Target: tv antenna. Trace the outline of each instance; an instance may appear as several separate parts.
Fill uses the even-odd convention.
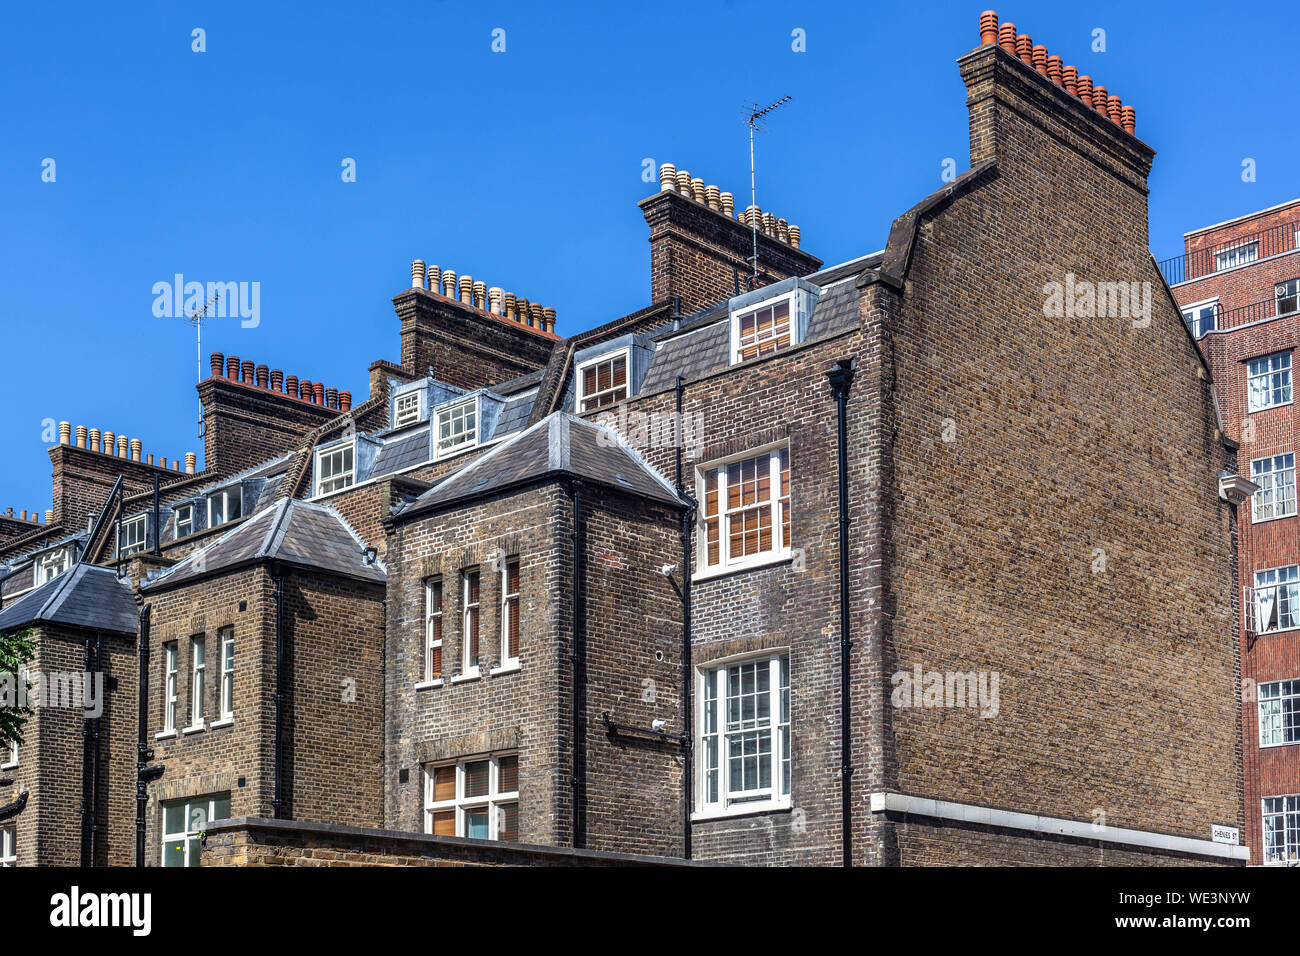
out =
[[[186,317],[196,331],[196,383],[202,381],[202,365],[201,332],[202,323],[210,309],[216,304],[220,297],[220,293],[216,292],[205,304],[201,309],[192,310]],[[199,403],[198,437],[204,437],[204,421],[201,397]]]
[[[750,172],[751,176],[751,211],[752,253],[751,262],[752,266],[751,289],[758,276],[758,222],[756,197],[755,156],[754,137],[755,131],[765,132],[764,118],[791,100],[791,96],[787,95],[765,107],[760,107],[757,102],[747,101],[745,109],[749,131]]]

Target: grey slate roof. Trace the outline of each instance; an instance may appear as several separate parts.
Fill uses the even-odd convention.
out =
[[[368,478],[374,478],[395,473],[404,469],[429,461],[432,457],[430,424],[426,421],[421,421],[408,433],[391,436],[385,436],[383,444],[376,453]]]
[[[334,509],[328,506],[296,499],[284,499],[263,510],[207,546],[187,556],[185,560],[149,580],[141,589],[147,591],[188,582],[216,571],[261,561],[278,561],[310,569],[319,569],[361,580],[383,583],[387,572],[381,563],[366,564],[363,558],[365,545]]]
[[[451,474],[417,499],[397,509],[396,515],[410,516],[442,506],[482,497],[548,475],[570,475],[654,500],[677,505],[683,504],[670,484],[652,468],[614,430],[564,412],[556,412]]]
[[[531,410],[538,393],[538,389],[534,388],[511,397],[505,403],[497,419],[494,430],[493,437],[504,436],[521,430],[526,427]]]
[[[0,611],[0,632],[11,632],[33,624],[48,623],[121,634],[137,634],[137,610],[129,582],[118,578],[114,569],[88,564],[80,564],[30,592]]]

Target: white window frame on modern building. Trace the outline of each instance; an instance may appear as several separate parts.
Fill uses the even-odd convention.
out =
[[[206,636],[197,635],[190,638],[191,660],[191,677],[190,694],[191,702],[190,725],[182,731],[188,733],[204,729],[206,716],[204,706],[206,667]]]
[[[1214,252],[1215,262],[1215,272],[1222,271],[1257,261],[1259,245],[1258,240],[1250,240]]]
[[[1263,798],[1261,802],[1262,818],[1262,852],[1264,865],[1293,865],[1300,860],[1300,793]],[[1270,835],[1279,833],[1282,839],[1270,846]],[[1270,819],[1274,823],[1270,829]]]
[[[178,702],[178,686],[179,642],[173,641],[163,645],[164,657],[164,702],[163,729],[161,735],[174,735],[176,728],[176,710]]]
[[[478,396],[469,400],[457,403],[441,409],[436,413],[434,425],[434,450],[435,460],[449,457],[478,444],[481,424],[481,410]],[[465,417],[464,410],[472,407],[473,424],[455,435],[450,432],[451,421],[459,411],[462,423]],[[449,425],[449,437],[445,442],[441,435],[445,419]]]
[[[230,487],[223,489],[208,497],[207,501],[208,527],[213,528],[238,519],[242,516],[242,486],[235,485]],[[230,505],[233,500],[235,506],[233,515]]]
[[[199,837],[213,820],[225,818],[218,815],[220,806],[228,818],[230,811],[230,793],[224,793],[207,796],[162,803],[160,809],[162,820],[161,833],[160,865],[167,867],[167,850],[169,844],[180,844],[184,851],[182,867],[194,867],[199,865]],[[178,804],[182,806],[182,830],[168,830],[167,811]]]
[[[785,561],[791,557],[791,543],[787,538],[788,515],[792,512],[792,488],[793,480],[788,443],[780,443],[764,448],[756,449],[705,464],[696,469],[697,499],[700,503],[697,520],[697,554],[696,575],[705,577]],[[735,557],[730,556],[730,530],[733,516],[766,506],[771,517],[771,548]],[[732,468],[764,457],[768,459],[768,496],[766,503],[758,502],[735,508],[729,508],[727,490]],[[708,514],[709,475],[715,471],[719,472],[716,517]],[[710,563],[709,546],[709,522],[715,518],[718,523],[718,561]],[[790,472],[790,488],[782,489],[782,460]]]
[[[16,741],[11,741],[10,746],[10,757],[6,762],[0,763],[0,770],[4,770],[11,769],[18,766],[19,760],[19,743]]]
[[[1300,566],[1291,565],[1255,571],[1253,595],[1256,633],[1278,633],[1300,628]],[[1266,626],[1273,620],[1277,621],[1277,627]],[[1271,601],[1265,598],[1271,591]]]
[[[1191,304],[1183,307],[1182,312],[1184,318],[1195,338],[1199,339],[1217,327],[1218,299],[1216,298]]]
[[[316,498],[352,486],[355,482],[355,469],[356,457],[354,440],[349,439],[344,441],[321,447],[316,450],[316,459],[313,473],[316,478]],[[329,474],[325,475],[328,464]]]
[[[119,554],[123,556],[143,551],[147,545],[147,515],[139,515],[122,521],[118,540]]]
[[[444,607],[446,598],[444,578],[440,575],[425,580],[425,612],[423,686],[436,686],[443,682],[444,661],[442,657],[444,620]]]
[[[1300,278],[1295,278],[1275,284],[1275,315],[1280,316],[1290,314],[1300,310]],[[1290,306],[1284,309],[1284,303]]]
[[[1293,452],[1256,459],[1251,462],[1251,480],[1260,487],[1252,497],[1252,523],[1259,523],[1297,515],[1297,503],[1295,456]]]
[[[394,400],[393,422],[391,427],[398,428],[420,421],[420,393],[418,389],[397,395]]]
[[[175,538],[178,539],[194,533],[194,504],[177,505],[176,511],[175,532]]]
[[[1300,678],[1258,683],[1259,741],[1261,747],[1270,747],[1300,744]]]
[[[16,825],[15,824],[0,825],[0,868],[17,867],[17,840]]]
[[[462,670],[461,677],[466,679],[480,675],[480,664],[482,657],[482,575],[479,567],[465,569],[462,573],[462,627],[461,634],[462,654]],[[471,601],[471,578],[477,582],[477,600]],[[474,634],[475,654],[471,656],[471,626]]]
[[[1292,381],[1292,355],[1289,349],[1247,360],[1247,390],[1248,412],[1255,412],[1274,407],[1279,407],[1291,404],[1293,396]],[[1257,390],[1257,383],[1263,383]]]
[[[521,565],[519,556],[510,556],[502,563],[500,583],[501,601],[500,607],[501,633],[501,664],[493,673],[516,669],[520,667],[519,646],[522,639],[520,594],[521,590]],[[512,614],[516,625],[516,645],[514,654],[510,654],[510,623]],[[510,590],[510,569],[514,568],[515,582],[515,590]]]
[[[227,627],[219,631],[221,659],[220,710],[220,723],[234,722],[234,695],[235,653],[233,628]]]
[[[69,561],[69,548],[61,547],[48,552],[41,557],[38,566],[38,585],[46,583],[67,570]]]
[[[467,837],[467,819],[469,811],[486,810],[488,817],[488,840],[501,840],[503,810],[513,805],[518,814],[520,790],[500,791],[500,765],[503,760],[514,758],[518,781],[518,753],[508,752],[424,765],[424,833],[434,834],[434,815],[454,811],[456,836]],[[469,765],[486,761],[489,765],[488,793],[471,797],[465,795],[466,771]],[[455,795],[453,799],[434,800],[436,771],[447,767],[455,767]]]
[[[625,401],[631,394],[631,348],[624,348],[581,362],[575,369],[578,392],[577,406],[580,411],[592,411]],[[611,364],[610,385],[602,389],[599,385],[600,365]],[[585,373],[594,366],[596,370],[596,388],[588,392]],[[614,363],[623,360],[623,382],[618,384],[614,383]]]
[[[696,716],[695,747],[698,762],[694,815],[696,819],[782,810],[791,806],[792,756],[789,651],[769,651],[710,662],[696,669],[696,699],[699,703]],[[740,769],[743,777],[746,758],[754,760],[754,772],[761,774],[765,762],[769,776],[767,784],[732,791],[733,770]],[[752,715],[747,717],[742,706],[731,709],[733,671],[739,680],[738,706],[746,696],[755,700]],[[765,731],[768,738],[768,753],[743,753],[749,737],[757,748]],[[752,692],[744,692],[745,670],[753,674]],[[760,720],[759,705],[765,698],[767,709],[766,721]],[[766,677],[767,687],[761,690],[759,677]],[[732,753],[736,743],[742,748],[742,753]],[[737,758],[743,763],[738,769],[733,764]]]
[[[730,364],[736,364],[784,351],[798,344],[797,296],[799,291],[797,287],[788,293],[765,300],[735,311],[730,317]],[[774,334],[760,339],[756,331],[754,344],[758,350],[755,355],[742,356],[741,327],[744,318],[769,309],[775,310],[784,303],[786,311],[785,321],[787,342],[782,345],[778,344],[764,350],[765,345],[779,341],[780,337]],[[773,332],[780,327],[774,321]]]

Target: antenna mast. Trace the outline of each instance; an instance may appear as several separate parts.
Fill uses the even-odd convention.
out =
[[[187,317],[188,321],[196,328],[196,383],[202,381],[201,324],[207,313],[220,297],[219,291],[209,300],[205,304],[202,309],[192,311]],[[200,397],[199,402],[199,429],[198,436],[203,437],[203,421],[202,402]]]
[[[750,171],[751,177],[751,210],[757,211],[756,191],[754,132],[766,130],[760,121],[793,98],[788,95],[765,107],[761,107],[753,101],[749,101],[746,108],[749,134]],[[756,212],[751,212],[752,250],[752,273],[750,287],[753,288],[758,276],[758,225]]]

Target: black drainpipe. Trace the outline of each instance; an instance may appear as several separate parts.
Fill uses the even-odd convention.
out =
[[[693,686],[691,594],[692,562],[692,526],[695,509],[693,505],[682,512],[682,597],[683,605],[682,658],[683,677],[682,690],[683,722],[682,739],[684,756],[683,843],[684,859],[692,859],[692,834],[691,817],[693,806],[693,711],[692,694]],[[676,454],[676,487],[679,497],[690,498],[685,491],[683,472],[683,449],[685,430],[683,416],[683,399],[684,385],[682,376],[676,376],[677,443]]]
[[[137,746],[136,827],[136,867],[145,867],[146,810],[148,799],[147,787],[149,779],[154,779],[162,773],[162,767],[147,767],[155,754],[147,744],[147,713],[149,650],[151,615],[151,604],[146,604],[140,612],[138,638],[138,723]]]
[[[82,818],[82,866],[95,867],[95,856],[97,829],[97,781],[99,762],[99,719],[86,717],[83,709]],[[83,682],[93,680],[93,674],[98,671],[101,652],[101,635],[96,631],[92,653],[92,639],[88,634],[84,640]]]
[[[585,841],[585,810],[583,806],[583,753],[585,749],[585,737],[581,715],[583,703],[583,687],[582,634],[583,628],[581,574],[580,529],[580,494],[578,482],[570,481],[572,516],[572,625],[571,662],[573,678],[572,712],[573,734],[572,782],[573,798],[573,848],[581,848]]]
[[[160,478],[156,473],[153,477],[153,518],[154,540],[153,554],[157,555],[161,555],[160,499]]]
[[[843,866],[852,867],[851,777],[853,773],[851,746],[850,707],[850,622],[848,568],[848,533],[850,520],[848,514],[847,411],[848,396],[854,375],[854,359],[841,359],[827,376],[836,403],[837,417],[838,498],[840,639],[841,769]]]
[[[282,569],[272,564],[271,571],[275,584],[274,598],[276,607],[275,614],[275,672],[273,770],[273,818],[277,819],[281,818],[282,797],[282,774],[281,770],[282,748],[283,658],[283,574]]]
[[[101,716],[92,719],[91,785],[90,852],[91,867],[95,865],[98,830],[98,778],[100,759],[100,732]],[[102,673],[102,634],[96,631],[94,646],[94,670],[88,673],[84,679],[93,680],[93,675]],[[101,689],[100,707],[103,706],[103,690]]]

